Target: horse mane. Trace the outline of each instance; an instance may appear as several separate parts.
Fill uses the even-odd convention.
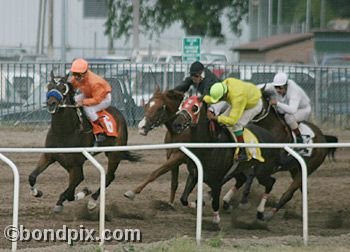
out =
[[[177,111],[178,108],[182,101],[184,97],[184,93],[179,91],[173,90],[168,90],[163,93],[159,91],[160,92],[155,92],[153,97],[158,98],[164,101],[164,102],[170,111]]]

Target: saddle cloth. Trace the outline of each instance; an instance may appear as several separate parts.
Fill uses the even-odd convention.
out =
[[[255,159],[261,162],[265,162],[265,160],[263,156],[262,157],[261,149],[257,147],[254,147],[250,148],[246,148],[247,153],[248,157],[248,161],[252,159]],[[243,135],[243,136],[245,143],[249,143],[258,144],[259,142],[257,138],[254,134],[253,132],[246,128],[244,128]],[[239,150],[239,148],[236,148],[235,154],[235,158],[237,157]],[[234,138],[236,139],[235,135]]]
[[[299,129],[302,137],[303,139],[303,143],[307,144],[311,144],[313,143],[313,139],[315,136],[314,132],[312,130],[308,125],[304,123],[300,123],[299,125]],[[303,156],[304,156],[308,157],[312,155],[312,148],[310,147],[308,148],[304,148],[302,152],[298,152]],[[296,143],[296,137],[294,133],[295,132],[292,132],[293,138],[294,143]]]
[[[97,132],[100,133],[102,132],[108,136],[117,137],[118,137],[119,134],[118,131],[117,123],[113,116],[108,112],[106,110],[102,110],[102,111],[97,112],[101,126],[97,126],[101,129],[97,129],[95,133]]]

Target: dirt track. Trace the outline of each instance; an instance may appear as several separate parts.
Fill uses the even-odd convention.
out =
[[[137,228],[142,231],[142,242],[147,243],[187,235],[194,238],[196,218],[195,210],[183,208],[178,200],[183,189],[187,171],[183,166],[180,175],[180,182],[175,205],[175,210],[168,207],[166,203],[169,197],[170,187],[170,174],[166,174],[151,184],[133,201],[126,199],[122,194],[127,190],[132,189],[137,185],[154,169],[158,167],[165,158],[165,150],[140,152],[144,159],[141,163],[134,164],[123,161],[117,171],[117,178],[108,189],[106,196],[107,217],[106,228],[112,229]],[[87,199],[81,201],[65,203],[65,208],[62,214],[54,214],[52,210],[60,194],[66,186],[68,181],[67,173],[57,164],[50,166],[38,179],[38,188],[44,192],[43,197],[38,199],[31,196],[27,179],[29,174],[33,170],[40,154],[4,154],[13,160],[20,170],[20,200],[19,223],[29,229],[60,228],[64,225],[79,229],[80,225],[98,230],[98,215],[90,214],[85,210]],[[337,239],[336,244],[350,247],[349,235],[350,231],[350,206],[349,195],[350,187],[349,150],[343,149],[337,151],[337,163],[326,162],[308,179],[309,201],[309,235],[320,237],[312,239],[317,245],[317,238],[321,241],[322,237],[341,236],[345,239]],[[215,237],[219,233],[227,238],[266,239],[278,236],[299,236],[302,244],[301,193],[297,193],[284,209],[269,223],[252,229],[251,223],[255,217],[256,206],[263,188],[254,183],[253,191],[250,197],[252,207],[248,210],[234,210],[232,214],[221,211],[221,218],[220,231],[210,224],[212,215],[210,205],[204,206],[203,237]],[[25,130],[17,128],[13,129],[0,129],[1,142],[0,147],[42,147],[47,129]],[[0,229],[2,234],[6,225],[10,225],[12,220],[13,177],[7,166],[1,162],[0,189],[1,193],[0,210]],[[129,129],[129,144],[139,144],[162,143],[165,132],[164,129],[157,129],[146,137],[138,136],[136,129]],[[85,167],[85,179],[77,189],[82,189],[85,185],[94,191],[99,185],[99,174],[88,161]],[[288,173],[281,173],[276,175],[277,181],[273,190],[271,201],[276,200],[285,190],[290,180]],[[50,243],[33,241],[18,243],[19,248],[51,246],[61,244],[57,242]],[[337,133],[342,142],[350,142],[350,132]],[[11,244],[1,234],[0,243],[0,248],[11,248]],[[105,157],[101,154],[98,159],[105,165]],[[327,133],[335,134],[330,129]],[[191,200],[196,196],[192,193]]]

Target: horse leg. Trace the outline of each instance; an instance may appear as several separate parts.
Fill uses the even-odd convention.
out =
[[[77,166],[66,169],[69,173],[69,184],[67,189],[62,193],[61,194],[54,208],[54,212],[58,213],[63,211],[63,204],[64,200],[73,201],[80,198],[75,198],[75,190],[78,185],[84,180],[83,170],[83,166]]]
[[[115,173],[118,167],[121,160],[121,154],[118,152],[107,152],[106,155],[108,159],[108,166],[106,176],[106,184],[105,188],[107,188],[115,178]],[[88,209],[90,210],[94,209],[97,205],[97,201],[100,195],[100,188],[98,188],[91,196],[91,198],[88,203]]]
[[[189,173],[187,177],[186,184],[180,200],[183,206],[187,206],[191,208],[195,208],[196,207],[196,203],[194,202],[189,203],[188,200],[189,195],[193,190],[195,186],[197,183],[197,175],[194,171],[190,165],[188,165],[188,169]]]
[[[262,176],[257,176],[257,179],[259,183],[260,184],[264,186],[265,186],[265,191],[257,208],[257,214],[256,216],[258,220],[264,220],[264,216],[265,206],[270,193],[276,180],[275,178],[270,176],[271,175],[266,175]]]
[[[38,190],[37,189],[35,185],[36,185],[36,180],[39,175],[44,171],[45,171],[47,167],[51,164],[55,162],[55,161],[49,153],[45,153],[41,155],[36,167],[31,173],[28,178],[30,186],[31,186],[31,194],[36,197],[40,197],[43,195],[42,191]]]
[[[252,184],[254,179],[255,175],[251,174],[249,175],[248,175],[244,186],[242,194],[242,199],[241,197],[240,204],[239,202],[241,208],[246,208],[246,207],[248,204],[248,197],[250,193]]]
[[[139,194],[148,184],[152,182],[160,176],[169,171],[175,167],[185,162],[184,157],[185,157],[183,153],[178,152],[171,155],[169,159],[161,166],[157,169],[152,172],[144,182],[133,190],[128,191],[124,193],[124,196],[132,200],[135,198],[136,194]]]
[[[214,186],[216,187],[211,187],[212,191],[212,200],[213,218],[213,223],[218,224],[220,223],[220,217],[219,212],[220,200],[221,186]]]
[[[170,202],[169,200],[170,205],[172,205],[174,204],[175,196],[178,186],[179,168],[179,166],[177,166],[172,169],[171,170],[171,185]]]
[[[227,192],[223,198],[223,209],[225,210],[229,209],[230,203],[231,200],[237,190],[246,182],[247,178],[245,174],[243,173],[237,173],[239,174],[234,174],[234,177],[236,181],[235,185],[230,188],[228,192]],[[250,191],[250,188],[249,189]]]

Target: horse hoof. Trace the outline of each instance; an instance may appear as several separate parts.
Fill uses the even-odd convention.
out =
[[[31,189],[31,195],[37,198],[39,198],[43,196],[43,192],[40,190],[33,189],[32,191]]]
[[[265,213],[263,216],[263,220],[266,221],[270,221],[274,215],[274,212],[270,211],[272,212]]]
[[[220,222],[220,216],[218,215],[214,215],[212,221],[212,223],[217,224],[221,223]]]
[[[125,197],[131,200],[135,200],[134,199],[136,195],[133,191],[130,190],[124,193],[124,195]]]
[[[188,205],[188,207],[193,209],[197,207],[197,206],[196,202],[190,202]]]
[[[95,209],[97,206],[97,200],[95,200],[91,198],[88,202],[87,207],[89,211],[90,209],[90,211]]]
[[[89,187],[84,187],[82,191],[84,194],[85,192],[85,196],[87,196],[91,194],[93,192],[87,188]]]
[[[224,201],[223,202],[223,208],[225,211],[229,210],[230,206],[230,204],[228,202]]]
[[[240,208],[238,209],[246,210],[250,208],[250,204],[248,203],[239,203],[238,207]]]
[[[265,220],[264,219],[264,214],[265,213],[261,212],[258,211],[256,215],[256,218],[261,221]]]
[[[54,209],[52,210],[56,213],[61,213],[63,210],[63,205],[55,205]]]

